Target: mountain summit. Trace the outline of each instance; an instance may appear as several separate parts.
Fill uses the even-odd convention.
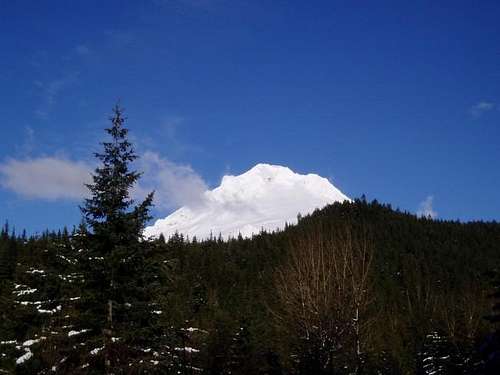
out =
[[[286,167],[267,164],[258,164],[251,169],[238,176],[224,176],[219,187],[205,192],[200,203],[182,207],[164,219],[157,220],[155,224],[145,229],[145,235],[156,237],[162,234],[167,238],[176,232],[200,239],[208,238],[211,234],[216,237],[220,234],[225,238],[238,236],[239,232],[243,237],[249,237],[253,234],[257,234],[263,229],[269,231],[283,228],[286,223],[296,223],[298,213],[304,215],[333,202],[349,200],[347,196],[330,183],[327,179],[315,174],[302,175],[294,172]]]

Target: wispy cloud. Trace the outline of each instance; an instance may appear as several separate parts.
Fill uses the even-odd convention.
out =
[[[25,136],[24,139],[23,143],[18,147],[18,151],[21,155],[26,156],[26,157],[30,155],[33,150],[35,146],[35,130],[30,126],[25,126],[24,131]]]
[[[54,54],[50,55],[46,50],[37,51],[35,55],[32,59],[32,65],[46,78],[35,80],[34,85],[40,98],[38,105],[34,109],[34,115],[40,119],[46,119],[50,116],[51,111],[63,94],[68,92],[69,88],[78,83],[82,68],[81,64],[88,60],[89,55],[93,55],[93,51],[88,44],[83,43],[79,43],[59,54]],[[48,72],[56,72],[47,77],[46,73]]]
[[[90,182],[92,169],[87,163],[80,161],[72,161],[67,159],[54,157],[40,157],[40,158],[21,160],[9,159],[0,164],[0,185],[4,188],[14,192],[23,197],[31,199],[57,200],[64,199],[80,199],[85,196],[87,190],[83,183]]]
[[[424,217],[429,217],[433,219],[437,217],[438,215],[436,211],[434,210],[433,205],[434,198],[431,194],[425,198],[425,200],[420,203],[417,212],[417,216]]]
[[[56,104],[57,100],[62,93],[66,89],[77,82],[79,74],[78,72],[67,74],[57,79],[52,80],[47,82],[37,81],[34,83],[39,89],[41,93],[41,99],[42,101],[40,105],[35,111],[35,115],[40,118],[45,119],[47,118],[53,106]]]
[[[74,50],[77,55],[82,56],[86,56],[90,54],[91,52],[90,48],[86,45],[82,44],[78,45],[77,45]]]
[[[133,143],[137,145],[138,149],[144,152],[154,149],[167,149],[170,157],[178,159],[182,159],[187,155],[191,155],[195,153],[207,153],[204,149],[198,145],[191,143],[186,135],[190,131],[188,128],[188,121],[184,118],[180,116],[167,116],[165,115],[154,121],[156,124],[150,135],[143,134],[130,136]]]
[[[138,38],[136,34],[132,31],[128,30],[119,30],[114,29],[110,30],[103,31],[106,37],[108,42],[111,46],[120,48],[127,47],[137,42]]]
[[[213,0],[154,0],[153,3],[159,6],[163,6],[167,5],[172,6],[178,6],[199,7],[207,7],[212,5],[217,1]]]
[[[162,210],[166,210],[179,207],[186,204],[195,205],[201,203],[203,198],[203,193],[209,188],[201,176],[194,171],[189,165],[184,165],[178,164],[161,157],[158,153],[149,151],[143,154],[139,160],[139,170],[145,172],[139,186],[135,189],[134,196],[141,197],[151,190],[155,190],[155,205]]]
[[[161,122],[159,128],[158,126],[159,136],[165,139],[168,144],[169,150],[177,154],[191,153],[196,152],[202,152],[203,150],[198,146],[193,145],[187,141],[179,134],[181,127],[186,126],[186,121],[183,117],[176,116],[164,118]]]
[[[488,101],[481,101],[470,108],[469,112],[473,117],[477,118],[481,117],[484,113],[491,111],[497,108],[497,106],[495,103]]]

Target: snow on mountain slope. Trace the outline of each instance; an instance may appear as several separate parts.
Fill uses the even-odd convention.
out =
[[[205,192],[201,203],[191,206],[185,206],[179,209],[164,219],[157,220],[155,224],[145,229],[145,235],[155,237],[162,233],[167,238],[176,232],[200,239],[208,238],[211,233],[216,237],[220,233],[224,238],[235,237],[240,233],[245,237],[249,237],[253,234],[257,234],[263,229],[269,231],[283,228],[286,223],[296,223],[298,213],[304,215],[310,213],[315,209],[337,201],[349,200],[350,199],[330,183],[327,179],[315,174],[300,175],[285,167],[266,164],[258,164],[250,170],[238,176],[224,176],[219,187]]]

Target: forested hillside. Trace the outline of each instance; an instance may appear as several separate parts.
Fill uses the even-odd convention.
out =
[[[128,195],[141,174],[129,168],[137,157],[128,139],[121,108],[116,107],[107,133],[109,140],[102,143],[103,152],[95,154],[100,163],[87,187],[91,193],[82,206],[82,223],[77,228],[34,236],[18,235],[5,224],[0,235],[0,373],[37,374],[57,373],[86,374],[425,374],[497,374],[500,367],[499,310],[500,223],[463,223],[420,218],[365,199],[336,203],[299,219],[297,224],[275,233],[263,232],[248,240],[241,236],[223,242],[221,236],[200,241],[177,234],[170,238],[147,238],[143,236],[154,194],[150,194],[138,205]]]
[[[164,265],[165,276],[157,286],[158,294],[152,297],[158,305],[150,308],[157,320],[146,325],[162,332],[157,343],[134,343],[142,348],[142,356],[115,353],[129,363],[138,358],[131,372],[158,372],[255,374],[304,373],[350,373],[358,367],[369,373],[377,369],[382,373],[485,373],[489,355],[494,351],[494,325],[484,318],[491,315],[493,274],[500,261],[500,225],[495,223],[464,223],[423,219],[393,210],[389,206],[359,200],[353,203],[334,204],[301,219],[298,224],[279,233],[264,233],[249,239],[195,241],[176,236],[165,242],[163,238],[146,242],[156,263]],[[2,317],[0,336],[2,370],[33,373],[54,368],[66,373],[72,367],[85,374],[94,360],[98,364],[101,341],[88,342],[84,325],[73,313],[85,291],[76,266],[84,229],[45,234],[30,239],[9,234],[6,226],[1,237]],[[348,270],[344,280],[334,280],[328,269]],[[73,349],[83,345],[90,361],[81,364],[83,356]],[[129,335],[142,335],[144,327],[131,326]]]

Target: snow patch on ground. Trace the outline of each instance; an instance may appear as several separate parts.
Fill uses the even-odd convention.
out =
[[[33,355],[33,354],[27,347],[25,354],[24,354],[18,358],[17,357],[16,364],[17,365],[23,364],[26,361],[30,359]]]
[[[89,329],[83,329],[79,331],[72,330],[67,333],[68,336],[69,337],[82,334],[83,333],[90,331]]]

